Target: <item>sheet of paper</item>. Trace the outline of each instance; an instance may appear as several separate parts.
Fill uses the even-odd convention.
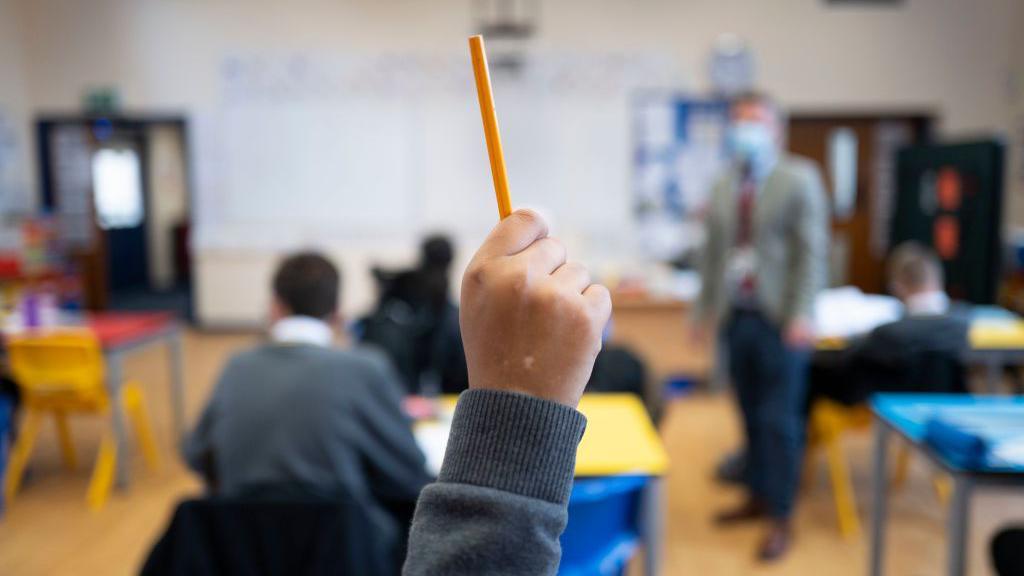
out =
[[[863,294],[857,287],[848,286],[822,291],[817,297],[814,310],[816,331],[820,337],[846,338],[867,333],[878,326],[898,319],[902,313],[902,306],[898,300],[888,296]]]
[[[993,460],[1008,466],[1019,467],[1024,467],[1024,436],[1000,442],[993,448],[991,456]]]
[[[426,457],[428,471],[435,476],[439,475],[451,427],[451,419],[442,419],[444,420],[429,421],[417,423],[414,429],[414,435],[419,446]]]

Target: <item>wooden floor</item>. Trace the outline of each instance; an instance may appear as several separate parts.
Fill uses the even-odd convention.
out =
[[[72,423],[84,465],[73,474],[62,470],[52,430],[45,430],[25,488],[0,522],[0,573],[4,576],[133,574],[166,522],[176,500],[199,492],[199,484],[180,464],[171,448],[165,354],[159,349],[141,352],[128,361],[127,374],[145,381],[167,458],[160,472],[145,471],[137,459],[133,464],[135,481],[129,490],[115,495],[103,512],[90,513],[83,502],[91,461],[97,445],[98,423],[84,417]],[[735,417],[729,397],[696,395],[671,404],[661,430],[673,463],[667,480],[668,520],[665,556],[666,574],[696,574],[702,576],[755,574],[866,575],[864,541],[845,541],[839,537],[824,475],[803,495],[798,512],[798,543],[791,556],[775,566],[759,569],[751,558],[760,531],[758,526],[719,530],[709,520],[716,509],[739,501],[738,491],[717,486],[709,479],[716,460],[738,444]],[[944,512],[931,489],[928,469],[917,461],[908,485],[892,498],[888,574],[906,576],[942,574],[944,563]],[[253,336],[188,334],[186,348],[189,416],[194,419],[228,353],[252,342]],[[1009,492],[979,496],[974,507],[970,574],[989,574],[983,548],[995,527],[1005,521],[1024,518],[1024,498]],[[851,437],[847,446],[854,471],[857,495],[865,523],[869,492],[870,437]]]

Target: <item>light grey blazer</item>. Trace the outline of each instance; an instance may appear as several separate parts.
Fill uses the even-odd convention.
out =
[[[761,310],[780,328],[795,317],[812,318],[815,295],[826,285],[828,264],[829,221],[828,202],[819,170],[813,162],[804,158],[786,155],[782,157],[766,178],[755,201],[753,236],[757,265],[756,297]],[[721,321],[727,312],[729,297],[725,279],[726,265],[730,250],[734,246],[737,229],[739,185],[740,177],[737,170],[730,170],[719,179],[713,189],[706,221],[707,239],[702,259],[702,289],[693,318],[704,321]]]

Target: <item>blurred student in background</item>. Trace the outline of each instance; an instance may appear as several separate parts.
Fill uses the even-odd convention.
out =
[[[602,338],[603,343],[601,351],[596,357],[591,375],[585,389],[585,393],[625,393],[634,394],[649,406],[646,387],[648,370],[642,359],[627,347],[609,342],[613,329],[613,324],[610,320],[605,328]],[[651,417],[656,423],[660,414],[651,412]]]
[[[746,501],[716,518],[723,524],[766,518],[770,526],[757,552],[760,559],[767,561],[783,556],[792,540],[791,517],[803,447],[805,388],[808,350],[812,343],[812,310],[816,293],[825,286],[827,267],[828,225],[827,201],[818,169],[811,161],[783,154],[783,118],[774,103],[763,95],[752,93],[740,96],[733,103],[728,137],[734,161],[713,188],[707,219],[707,242],[702,269],[703,286],[695,314],[695,334],[703,340],[716,322],[721,324],[746,435]]]
[[[904,318],[878,327],[865,337],[854,342],[833,361],[823,358],[812,366],[808,407],[817,399],[824,398],[851,405],[864,402],[873,392],[967,392],[963,357],[968,345],[969,311],[952,306],[944,288],[944,276],[941,262],[932,250],[918,243],[908,242],[896,247],[888,260],[889,291],[904,304]]]
[[[272,486],[327,497],[341,493],[367,504],[377,525],[367,528],[377,534],[391,535],[401,543],[417,495],[430,478],[425,469],[425,460],[413,437],[410,422],[402,412],[403,387],[385,358],[360,349],[344,350],[333,347],[334,327],[338,322],[340,275],[336,267],[319,253],[299,253],[284,259],[273,277],[270,342],[234,356],[223,371],[194,431],[186,440],[182,449],[189,466],[204,476],[214,493],[230,496],[243,495]]]
[[[378,285],[379,300],[375,310],[360,321],[361,341],[377,346],[385,352],[398,370],[409,394],[460,393],[468,387],[465,359],[459,326],[458,309],[450,297],[450,267],[455,253],[451,242],[445,235],[431,235],[421,243],[420,260],[416,268],[395,272],[374,268],[373,273]]]

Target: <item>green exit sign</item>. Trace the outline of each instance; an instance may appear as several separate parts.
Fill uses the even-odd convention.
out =
[[[117,112],[121,106],[120,96],[118,91],[112,87],[104,87],[87,90],[83,97],[83,107],[86,112],[93,114],[109,114]]]

